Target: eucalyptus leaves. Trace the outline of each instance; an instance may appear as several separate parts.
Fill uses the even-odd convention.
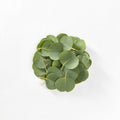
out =
[[[69,36],[65,34],[61,33],[63,34],[60,34],[56,37],[52,35],[48,35],[47,37],[42,39],[39,44],[38,44],[36,53],[34,54],[33,61],[33,69],[36,76],[41,78],[41,79],[45,80],[47,88],[52,90],[53,89],[57,89],[60,91],[66,91],[68,92],[72,90],[75,86],[75,84],[77,84],[87,79],[89,74],[88,75],[88,71],[87,71],[91,64],[91,60],[89,54],[85,51],[86,47],[84,40],[81,39],[77,37]]]

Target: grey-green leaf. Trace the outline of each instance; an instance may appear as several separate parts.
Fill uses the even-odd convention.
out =
[[[92,61],[88,58],[85,56],[83,56],[81,61],[84,65],[87,70],[91,65]]]
[[[80,71],[86,70],[85,66],[80,62],[78,66],[72,70],[75,71],[77,73],[82,72]]]
[[[53,68],[54,67],[60,68],[62,65],[59,60],[54,60],[52,64]]]
[[[86,80],[87,79],[89,75],[88,71],[84,70],[80,72],[76,80],[75,79],[75,83],[79,83]]]
[[[72,51],[63,51],[60,55],[60,61],[62,64],[64,66],[69,69],[73,69],[78,66],[79,62],[79,60]]]
[[[65,91],[69,92],[70,91],[75,87],[75,83],[74,79],[72,79],[69,72],[66,72],[65,76],[62,78],[57,79],[55,83],[56,88],[60,91]]]
[[[59,78],[55,83],[56,88],[60,91],[66,91],[66,82],[65,78]]]
[[[76,71],[72,70],[65,70],[66,78],[73,80],[74,80],[78,77],[78,73]]]
[[[47,75],[46,81],[46,85],[48,89],[55,89],[56,87],[55,86],[55,82],[57,78],[58,80],[58,76],[55,75],[55,73],[51,73]]]
[[[56,76],[61,77],[63,76],[63,71],[62,71],[56,67],[49,67],[48,70],[47,74],[54,73]]]
[[[71,37],[73,40],[73,47],[74,49],[84,51],[86,49],[86,45],[84,41],[85,40],[80,39],[77,37]]]
[[[53,43],[51,40],[48,40],[44,42],[41,48],[39,48],[41,55],[45,57],[48,56],[49,56],[49,52],[48,52],[50,47],[54,44]]]
[[[83,53],[89,60],[90,58],[90,56],[88,52],[84,51]]]
[[[52,60],[50,58],[46,58],[45,61],[44,61],[47,69],[52,66]]]
[[[45,64],[43,60],[43,58],[40,59],[34,62],[34,64],[36,67],[41,69],[42,67],[43,69],[46,68]]]
[[[41,55],[39,51],[35,52],[33,59],[33,62],[40,59],[41,57]]]
[[[49,47],[47,53],[48,51],[48,56],[53,60],[58,60],[59,58],[59,54],[63,51],[63,47],[62,44],[58,43],[55,43],[53,44]]]
[[[49,35],[47,37],[42,39],[37,46],[37,52],[35,52],[33,59],[33,65],[32,65],[35,75],[40,78],[45,80],[47,88],[53,90],[53,89],[57,89],[60,91],[66,91],[68,92],[72,90],[75,86],[75,84],[79,83],[86,80],[88,77],[89,76],[88,71],[87,71],[90,66],[92,62],[90,58],[90,55],[85,51],[86,47],[85,41],[77,37],[71,36],[66,35],[68,34],[62,33],[57,36]]]
[[[46,67],[44,62],[44,58],[41,56],[40,52],[37,51],[34,56],[33,59],[34,65],[38,68],[45,68]]]
[[[33,67],[32,65],[35,75],[38,77],[45,77],[46,73],[45,69],[41,69],[37,68],[33,63]]]
[[[45,39],[44,37],[39,43],[37,46],[37,49],[41,48],[45,41],[47,41],[46,37]]]
[[[64,51],[65,50],[70,50],[72,48],[73,44],[73,39],[72,41],[71,37],[67,36],[63,36],[60,40],[61,44],[62,43]]]
[[[64,33],[60,33],[62,34],[57,35],[58,40],[60,40],[63,36],[67,36],[68,35]]]
[[[47,38],[48,40],[52,40],[53,42],[58,43],[58,39],[54,36],[52,35],[48,35]]]

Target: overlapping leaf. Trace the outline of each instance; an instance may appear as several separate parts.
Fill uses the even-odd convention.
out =
[[[60,68],[62,65],[59,60],[55,60],[52,62],[52,66],[55,67]]]
[[[89,75],[88,71],[84,70],[82,71],[80,71],[77,78],[76,77],[75,83],[79,83],[86,80],[87,79]]]
[[[76,73],[75,73],[70,70],[68,70],[65,74],[65,76],[61,78],[58,79],[55,83],[56,88],[60,91],[67,91],[68,92],[72,90],[75,86],[75,80],[77,76],[76,77]]]
[[[85,40],[80,39],[77,37],[71,37],[73,41],[73,47],[74,49],[84,51],[86,49],[86,45],[84,41]]]
[[[43,38],[39,43],[37,46],[37,49],[40,49],[44,43],[44,42],[48,40],[45,38]]]
[[[56,76],[61,77],[63,76],[63,71],[62,71],[56,67],[49,67],[47,73],[47,74],[54,73]]]
[[[49,47],[48,52],[49,57],[53,60],[58,60],[59,58],[59,54],[62,52],[63,48],[62,44],[58,43],[55,43],[53,44]]]
[[[46,80],[46,84],[47,88],[51,89],[55,89],[56,87],[55,86],[55,82],[58,78],[58,76],[54,73],[50,73],[49,75],[48,73]]]
[[[68,35],[64,33],[60,33],[62,34],[57,35],[57,39],[60,40],[63,36],[67,36]]]
[[[79,60],[72,51],[63,51],[60,55],[60,61],[62,64],[64,66],[69,69],[75,69],[73,68],[77,67],[78,63],[79,65]]]
[[[90,66],[91,66],[92,62],[88,55],[89,54],[84,53],[86,54],[83,54],[81,61],[84,65],[87,70]]]
[[[33,63],[33,67],[32,65],[35,75],[38,77],[45,77],[46,73],[45,69],[41,69],[37,68]]]
[[[48,56],[49,56],[49,52],[48,52],[50,47],[54,44],[53,43],[51,40],[46,40],[48,41],[45,41],[41,47],[37,49],[40,50],[41,55],[45,57]]]
[[[43,47],[39,48],[41,53],[41,55],[45,57],[45,56],[49,56],[52,60],[58,60],[59,58],[59,54],[62,52],[63,48],[62,44],[60,43],[54,43],[50,40],[46,41],[45,41],[42,46]]]
[[[56,43],[58,43],[58,39],[54,36],[53,35],[49,35],[48,34],[47,39],[52,41]]]
[[[65,50],[70,50],[72,48],[73,44],[73,39],[72,41],[71,37],[63,35],[65,36],[61,37],[60,42],[62,43],[64,51]]]
[[[47,37],[42,39],[37,46],[37,52],[35,52],[33,59],[33,65],[32,65],[35,75],[40,78],[45,80],[47,88],[53,90],[53,89],[57,89],[60,91],[66,91],[68,92],[72,90],[75,86],[75,84],[77,84],[81,82],[86,80],[88,77],[89,76],[88,69],[91,65],[92,62],[90,58],[90,55],[85,51],[86,47],[84,40],[81,39],[77,37],[69,36],[63,32],[56,37],[52,35],[48,35]]]

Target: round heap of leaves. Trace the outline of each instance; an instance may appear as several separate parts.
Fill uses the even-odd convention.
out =
[[[86,47],[84,40],[81,39],[77,37],[69,36],[65,34],[61,33],[63,34],[60,34],[56,37],[52,35],[48,35],[45,39],[44,37],[37,46],[37,50],[34,55],[33,60],[33,69],[36,76],[44,80],[45,80],[47,88],[53,90],[53,89],[57,89],[60,91],[66,91],[68,92],[72,90],[75,86],[75,84],[77,84],[87,79],[89,74],[88,73],[88,68],[89,68],[91,64],[91,60],[89,54],[85,51]]]

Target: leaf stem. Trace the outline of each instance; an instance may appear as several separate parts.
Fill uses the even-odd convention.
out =
[[[44,77],[40,77],[41,79],[46,80],[46,78]]]
[[[71,48],[71,50],[77,51],[75,48]]]
[[[45,48],[37,48],[37,50],[42,50],[40,49],[45,50],[47,51],[48,49]]]
[[[62,65],[61,70],[62,71],[64,67],[64,65]]]

